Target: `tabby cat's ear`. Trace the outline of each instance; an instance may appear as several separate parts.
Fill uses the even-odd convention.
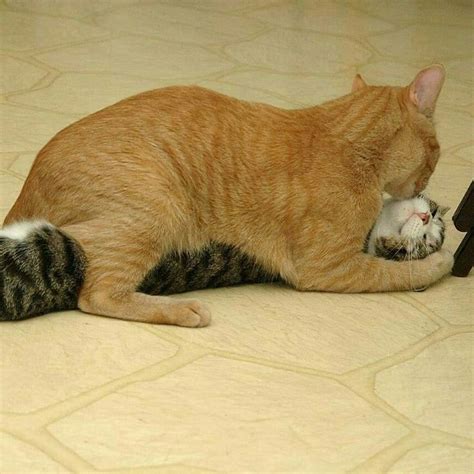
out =
[[[438,209],[442,217],[443,216],[450,210],[450,207],[446,206],[439,206],[439,208]]]
[[[360,74],[357,74],[354,78],[352,85],[352,92],[355,92],[365,87],[367,87],[367,84],[363,79]]]
[[[445,78],[445,71],[443,66],[439,64],[435,64],[420,71],[412,82],[409,87],[409,100],[417,107],[418,111],[430,118],[434,112],[437,100]]]

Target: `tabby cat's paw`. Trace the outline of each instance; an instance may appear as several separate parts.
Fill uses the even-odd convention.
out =
[[[196,300],[180,300],[173,304],[173,310],[172,320],[175,325],[186,327],[203,327],[209,325],[211,318],[210,310],[202,303]]]

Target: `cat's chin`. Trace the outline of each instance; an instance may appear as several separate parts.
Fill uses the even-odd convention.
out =
[[[410,199],[415,197],[419,194],[420,190],[418,190],[415,183],[406,182],[402,184],[398,183],[392,183],[388,183],[385,187],[384,191],[392,197],[397,200]]]
[[[403,200],[415,198],[419,193],[415,192],[414,186],[410,189],[404,190],[405,189],[401,190],[385,189],[385,190],[393,199],[398,200]]]

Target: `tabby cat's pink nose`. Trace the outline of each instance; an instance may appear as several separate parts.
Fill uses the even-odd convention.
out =
[[[416,213],[417,216],[422,220],[423,224],[424,225],[428,224],[430,218],[430,214],[428,213]]]

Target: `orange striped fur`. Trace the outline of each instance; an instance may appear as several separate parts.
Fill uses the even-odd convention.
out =
[[[195,249],[212,240],[234,245],[256,258],[263,266],[278,273],[296,289],[347,292],[370,292],[411,289],[428,286],[450,270],[453,256],[442,250],[423,260],[408,262],[388,261],[362,253],[364,241],[381,208],[383,190],[403,199],[419,193],[426,185],[438,159],[439,148],[431,118],[444,78],[444,68],[436,65],[421,71],[412,83],[405,88],[367,86],[360,76],[356,77],[351,94],[319,106],[298,110],[285,110],[267,105],[245,102],[197,87],[169,87],[134,96],[80,120],[57,134],[39,153],[20,195],[4,223],[33,218],[46,219],[79,240],[90,262],[78,304],[83,311],[124,319],[191,326],[206,326],[211,315],[201,302],[145,295],[134,290],[151,267],[169,250]]]

